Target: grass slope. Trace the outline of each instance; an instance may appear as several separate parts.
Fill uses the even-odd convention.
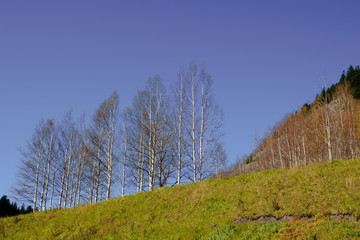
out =
[[[98,204],[80,206],[73,209],[61,210],[55,210],[7,218],[0,219],[0,238],[7,239],[291,239],[295,238],[308,239],[335,239],[360,238],[360,222],[329,218],[326,213],[349,213],[358,218],[360,214],[360,160],[334,161],[330,164],[318,164],[310,166],[281,170],[274,170],[244,175],[231,178],[209,180],[176,187],[158,189],[152,192],[140,193],[130,196],[122,197]],[[267,223],[253,222],[238,224],[234,223],[234,218],[246,216],[251,219],[264,214],[271,214],[277,216],[288,214],[298,215],[307,214],[315,215],[311,219],[303,220],[297,218],[286,221]]]

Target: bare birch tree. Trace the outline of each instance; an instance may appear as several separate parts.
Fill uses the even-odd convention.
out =
[[[184,114],[185,102],[184,104],[185,99],[184,99],[186,95],[185,90],[186,89],[184,85],[185,77],[185,73],[183,68],[182,66],[180,70],[178,73],[177,80],[175,84],[174,97],[175,116],[177,123],[177,151],[178,157],[177,180],[177,184],[180,185],[181,183],[182,172],[183,158],[184,144],[185,146],[184,139],[183,129],[184,127]]]

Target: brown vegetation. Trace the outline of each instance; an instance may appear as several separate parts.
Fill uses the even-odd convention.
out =
[[[252,172],[278,168],[287,168],[295,166],[306,165],[321,162],[330,162],[334,159],[352,159],[360,157],[360,103],[356,94],[359,87],[360,71],[358,67],[354,69],[351,65],[346,76],[343,74],[339,82],[327,89],[325,87],[321,94],[316,96],[315,101],[311,104],[304,104],[299,111],[288,115],[284,121],[279,123],[270,131],[265,136],[261,141],[258,147],[253,151],[249,157],[238,161],[238,163],[220,176],[232,176]]]

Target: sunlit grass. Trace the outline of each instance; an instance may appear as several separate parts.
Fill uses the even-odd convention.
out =
[[[330,164],[318,164],[310,166],[281,170],[274,170],[223,179],[212,179],[198,183],[159,189],[152,192],[142,193],[110,200],[99,204],[87,205],[65,210],[55,210],[26,215],[0,219],[0,238],[11,239],[290,239],[294,238],[315,239],[331,239],[360,238],[360,225],[358,221],[352,222],[344,220],[337,221],[326,216],[326,213],[350,213],[356,217],[360,216],[360,160],[335,161]],[[275,216],[309,214],[315,216],[308,220],[295,219],[285,222],[235,224],[234,219],[238,217],[245,216],[252,218],[265,214],[271,214]]]

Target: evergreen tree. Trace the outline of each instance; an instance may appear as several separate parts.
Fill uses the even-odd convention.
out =
[[[24,214],[32,212],[32,210],[31,206],[28,206],[26,210],[24,205],[21,206],[21,208],[18,208],[16,202],[10,203],[10,201],[5,194],[4,194],[0,200],[0,217],[15,216],[15,215]]]

